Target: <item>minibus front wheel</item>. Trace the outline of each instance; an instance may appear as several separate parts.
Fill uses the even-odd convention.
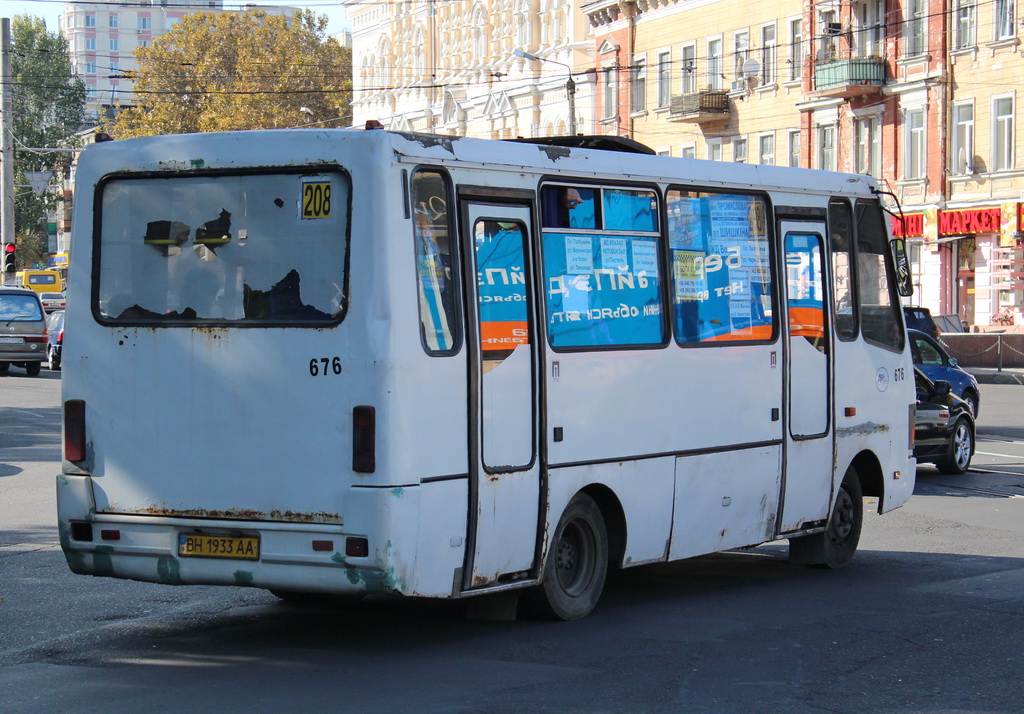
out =
[[[863,522],[863,495],[859,477],[852,464],[847,470],[840,487],[825,531],[811,535],[794,538],[789,541],[790,559],[793,563],[834,569],[843,567],[849,563],[857,549]]]

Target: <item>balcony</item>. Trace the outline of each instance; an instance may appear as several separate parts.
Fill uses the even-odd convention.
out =
[[[879,57],[840,59],[817,63],[814,69],[814,91],[818,96],[847,98],[877,93],[885,83],[885,60]]]
[[[676,122],[685,122],[702,124],[729,120],[731,109],[728,94],[725,90],[706,90],[695,93],[671,97],[669,120]]]

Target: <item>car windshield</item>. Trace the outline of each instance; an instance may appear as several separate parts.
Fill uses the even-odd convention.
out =
[[[7,294],[0,296],[0,320],[39,320],[43,319],[38,300],[30,295],[19,295]]]

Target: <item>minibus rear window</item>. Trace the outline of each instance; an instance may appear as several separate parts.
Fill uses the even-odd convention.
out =
[[[320,325],[340,321],[346,308],[346,257],[348,237],[350,185],[348,177],[338,170],[310,170],[277,173],[201,174],[112,178],[102,184],[97,200],[98,242],[95,253],[98,262],[97,317],[106,324],[184,324],[203,323]]]

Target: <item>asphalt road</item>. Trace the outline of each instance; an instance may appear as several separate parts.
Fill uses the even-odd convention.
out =
[[[948,477],[922,466],[914,499],[896,513],[867,517],[860,550],[849,568],[832,572],[789,565],[784,544],[624,571],[611,579],[598,609],[586,619],[570,623],[468,621],[459,603],[374,599],[355,605],[313,608],[287,607],[263,591],[229,588],[175,587],[75,576],[64,565],[53,523],[53,484],[59,457],[59,379],[50,372],[31,380],[12,370],[0,382],[0,712],[133,712],[322,710],[364,712],[898,712],[1021,712],[1024,706],[1024,444],[1019,405],[1024,387],[985,385],[976,469],[963,477]]]

